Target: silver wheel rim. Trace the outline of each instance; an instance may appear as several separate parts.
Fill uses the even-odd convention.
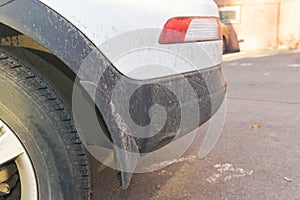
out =
[[[21,186],[21,200],[37,200],[38,198],[36,177],[34,171],[30,158],[21,142],[11,129],[2,121],[0,119],[0,166],[3,166],[10,161],[14,161],[17,167],[19,175]]]

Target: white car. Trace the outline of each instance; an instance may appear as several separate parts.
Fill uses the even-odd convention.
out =
[[[71,199],[90,199],[90,180],[88,152],[101,160],[102,153],[106,150],[113,151],[116,169],[121,171],[123,189],[127,188],[132,174],[138,167],[138,158],[155,151],[197,128],[211,118],[220,106],[225,96],[227,82],[222,73],[221,67],[222,51],[222,35],[218,9],[213,0],[160,1],[136,0],[127,1],[115,0],[63,0],[0,0],[0,163],[0,199],[7,198],[28,200],[43,199]]]

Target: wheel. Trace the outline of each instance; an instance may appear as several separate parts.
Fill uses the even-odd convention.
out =
[[[223,54],[225,54],[227,49],[227,44],[226,39],[227,38],[223,37]]]
[[[89,199],[90,196],[89,191],[90,186],[88,157],[86,151],[79,137],[70,114],[51,88],[29,68],[23,65],[17,60],[0,51],[0,158],[0,199],[49,200],[70,200]]]

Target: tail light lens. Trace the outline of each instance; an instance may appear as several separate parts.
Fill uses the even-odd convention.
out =
[[[179,18],[175,18],[171,19],[166,23],[162,32],[159,39],[159,43],[164,44],[176,43],[193,42],[210,41],[217,40],[221,40],[222,36],[222,31],[221,24],[219,18],[213,17],[183,17]]]

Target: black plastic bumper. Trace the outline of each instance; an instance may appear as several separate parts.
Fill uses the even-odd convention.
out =
[[[131,80],[123,76],[112,67],[107,68],[102,75],[97,87],[95,102],[97,106],[101,111],[110,129],[110,133],[120,132],[120,122],[116,122],[116,113],[120,118],[125,125],[126,124],[126,131],[129,136],[136,144],[140,153],[144,153],[152,151],[168,143],[172,140],[192,131],[210,119],[220,106],[225,96],[227,81],[222,72],[220,65],[212,68],[169,77],[144,81]],[[163,111],[150,115],[150,109],[155,104],[160,106]],[[163,119],[165,125],[160,124]]]

